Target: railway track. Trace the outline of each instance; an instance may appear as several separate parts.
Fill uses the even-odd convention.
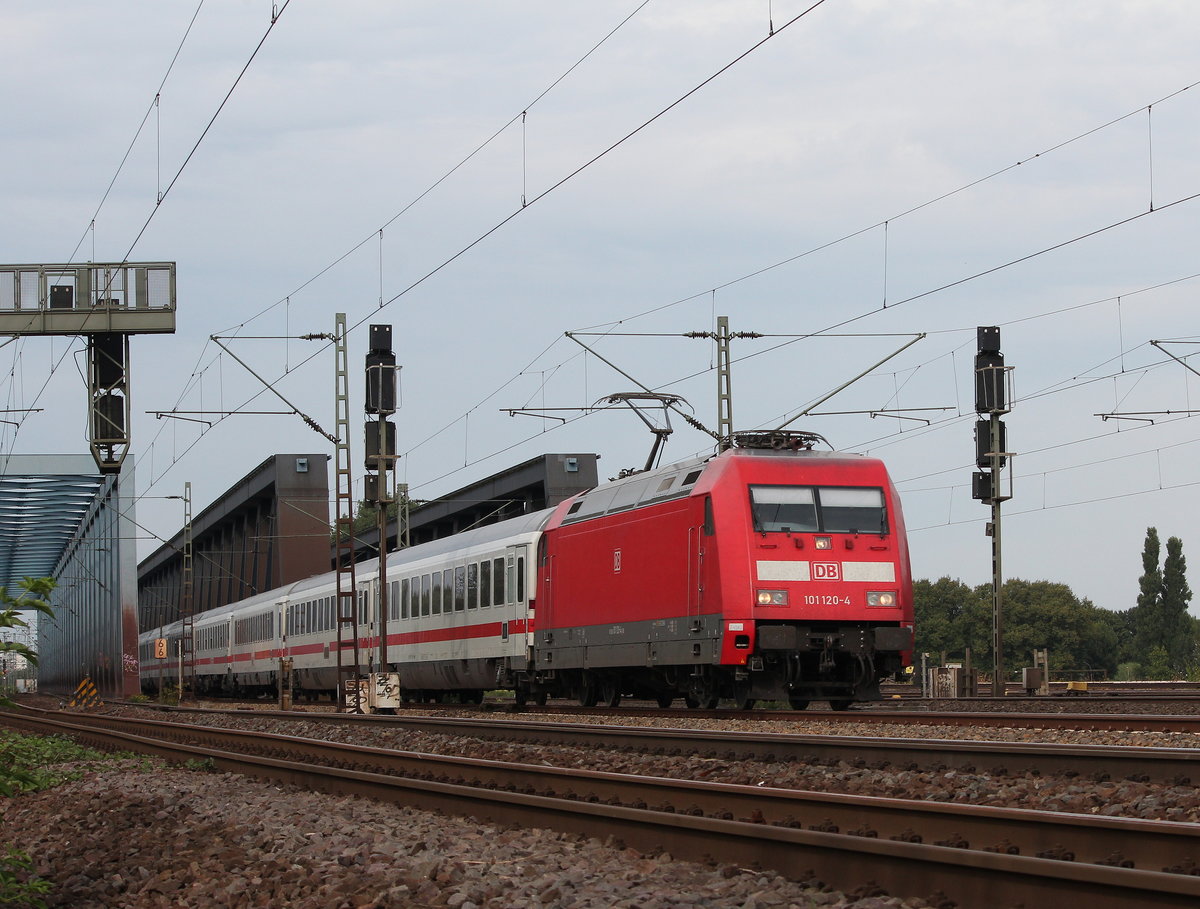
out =
[[[612,836],[643,850],[667,849],[674,857],[701,860],[713,855],[738,864],[767,866],[800,880],[813,874],[836,887],[851,890],[863,886],[865,866],[872,881],[895,895],[927,896],[934,887],[961,905],[1047,905],[1065,898],[1087,899],[1093,907],[1140,905],[1193,905],[1200,896],[1200,878],[1193,875],[1200,834],[1195,825],[861,797],[641,777],[402,752],[270,734],[117,717],[26,712],[0,714],[0,722],[25,731],[68,734],[102,747],[148,752],[175,761],[210,759],[218,769],[500,822],[542,826],[595,837]]]
[[[857,710],[850,712],[809,712],[802,714],[825,721],[835,721],[901,725],[932,725],[1010,727],[1099,731],[1162,732],[1200,733],[1200,715],[1057,713],[993,712],[957,712],[902,710],[877,711]]]
[[[361,716],[331,713],[302,713],[270,711],[213,711],[196,708],[180,708],[207,714],[262,717],[334,724],[356,723],[389,724],[402,729],[492,740],[598,748],[622,748],[658,754],[697,754],[728,759],[753,759],[814,764],[844,762],[856,767],[892,766],[915,769],[984,771],[997,774],[1046,773],[1110,779],[1139,779],[1178,783],[1200,781],[1200,749],[992,742],[904,738],[717,731],[616,725],[596,722],[594,713],[589,723],[566,723],[491,717],[452,717],[406,714],[391,716]],[[730,712],[722,712],[721,718],[731,718]],[[831,714],[845,720],[845,713]]]
[[[511,703],[500,702],[477,705],[415,704],[404,705],[398,716],[415,716],[459,710],[473,714],[483,712],[533,716],[544,715],[596,718],[649,718],[680,717],[704,719],[774,722],[782,721],[880,724],[885,725],[929,725],[1007,727],[1096,731],[1200,733],[1200,714],[1037,712],[934,710],[897,709],[886,702],[866,708],[839,711],[825,710],[771,710],[703,709],[673,710],[647,706],[623,706],[619,708],[587,707],[565,704],[515,706]],[[230,709],[222,706],[171,707],[146,703],[120,702],[127,706],[171,711],[192,710],[224,711]],[[321,711],[296,712],[255,710],[255,713],[289,716],[310,716]]]
[[[1175,681],[1155,682],[1144,680],[1140,681],[1120,682],[1110,680],[1098,681],[1087,681],[1085,689],[1071,690],[1065,681],[1051,681],[1049,697],[1053,699],[1071,699],[1091,697],[1114,698],[1148,698],[1200,697],[1200,682]],[[918,698],[922,696],[920,685],[916,683],[884,683],[879,686],[884,697]],[[1047,695],[1028,695],[1025,689],[1011,681],[1006,686],[1005,699],[1035,697],[1045,700]],[[980,681],[979,690],[991,692],[991,686],[988,681]],[[981,699],[991,700],[990,696],[979,695]]]

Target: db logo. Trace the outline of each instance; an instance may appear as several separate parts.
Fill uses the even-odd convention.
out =
[[[813,580],[820,580],[833,581],[840,580],[840,564],[827,562],[813,562],[811,566],[811,574]]]

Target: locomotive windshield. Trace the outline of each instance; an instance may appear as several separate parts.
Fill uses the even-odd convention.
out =
[[[885,534],[888,528],[882,488],[864,487],[758,486],[751,485],[750,491],[754,529],[759,532],[804,532]]]

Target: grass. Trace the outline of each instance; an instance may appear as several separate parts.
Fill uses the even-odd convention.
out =
[[[108,753],[85,747],[64,736],[28,736],[0,728],[0,795],[13,797],[55,787],[64,782],[80,778],[84,772],[114,761],[135,758],[150,764],[150,758],[124,753]],[[42,909],[47,905],[42,897],[53,889],[52,883],[37,876],[30,856],[11,845],[6,845],[0,853],[0,906],[15,906]]]
[[[0,905],[6,906],[25,907],[29,909],[45,909],[47,903],[41,898],[53,889],[53,884],[49,881],[38,877],[34,872],[33,862],[29,856],[10,845],[0,856]]]
[[[104,752],[83,746],[64,736],[26,736],[7,730],[0,730],[0,767],[7,768],[7,774],[0,774],[0,795],[15,795],[51,788],[64,782],[81,778],[85,771],[97,769],[105,763],[133,758],[149,763],[151,759],[134,754]]]

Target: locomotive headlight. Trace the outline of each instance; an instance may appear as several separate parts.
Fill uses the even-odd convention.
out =
[[[788,595],[786,590],[759,590],[757,593],[757,604],[764,606],[786,606],[788,603]]]
[[[896,605],[896,594],[893,592],[886,592],[875,591],[867,593],[867,606],[891,607]]]
[[[816,536],[814,542],[815,548],[819,550],[828,550],[832,549],[832,538],[828,536]]]

